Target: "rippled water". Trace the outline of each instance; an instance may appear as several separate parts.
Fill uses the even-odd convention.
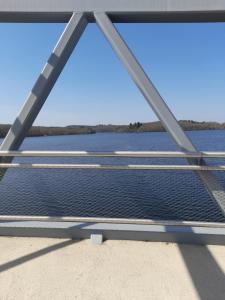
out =
[[[224,222],[225,218],[217,206],[209,197],[198,177],[191,171],[113,171],[91,170],[7,170],[6,175],[0,183],[0,193],[1,197],[0,208],[0,215],[38,215],[61,216],[80,216],[142,218],[173,220],[194,220]],[[126,134],[108,133],[103,134],[31,138],[27,138],[20,149],[27,150],[76,150],[99,151],[132,150],[178,150],[170,139],[167,133],[132,133]],[[100,163],[115,164],[140,163],[186,163],[182,160],[166,159],[89,158],[24,158],[15,161],[49,162]],[[225,130],[219,131],[198,131],[187,133],[199,150],[225,151]],[[217,172],[216,175],[225,189],[225,174]],[[225,163],[223,160],[218,163]]]

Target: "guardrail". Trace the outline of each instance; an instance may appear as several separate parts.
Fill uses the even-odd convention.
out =
[[[156,157],[163,158],[225,158],[225,152],[213,152],[207,151],[199,152],[165,151],[124,151],[104,152],[100,152],[78,151],[0,151],[0,157],[58,157],[87,157],[85,156],[94,157],[140,157],[140,158],[144,157],[149,158],[153,157],[158,158]]]
[[[202,158],[225,158],[225,152],[199,152],[195,153],[189,152],[169,152],[163,151],[159,152],[149,151],[126,151],[104,152],[71,151],[0,151],[0,157],[103,157],[107,157],[142,158],[195,158],[199,164],[187,165],[145,165],[147,164],[139,165],[130,164],[126,165],[117,165],[95,164],[56,164],[47,164],[20,163],[0,163],[0,168],[19,168],[28,169],[32,168],[39,169],[88,169],[111,170],[173,170],[177,171],[181,170],[198,171],[225,171],[225,165],[208,166],[200,164]]]
[[[225,223],[216,223],[185,221],[175,221],[140,219],[96,217],[75,217],[71,216],[65,217],[41,216],[26,216],[0,215],[0,235],[15,236],[23,236],[73,238],[91,238],[94,244],[96,235],[101,236],[101,239],[124,239],[157,241],[205,244],[225,244]],[[225,171],[225,164],[213,166],[205,165],[202,158],[217,159],[225,159],[225,152],[197,152],[167,151],[126,151],[104,152],[72,151],[0,151],[0,157],[4,158],[0,164],[0,168],[49,169],[80,169],[109,170],[166,170],[179,171],[183,170],[188,171]],[[129,164],[123,165],[90,164],[46,163],[10,162],[15,157],[21,158],[32,157],[50,157],[55,158],[59,157],[72,158],[83,157],[84,159],[89,157],[104,158],[119,158],[123,159],[130,158],[173,158],[186,159],[192,164],[186,164],[174,165],[148,165],[144,164],[140,165],[133,165]]]

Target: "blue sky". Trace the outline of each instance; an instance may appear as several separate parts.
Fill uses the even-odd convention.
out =
[[[179,119],[188,119],[225,122],[225,23],[212,24],[120,24],[116,25],[118,29],[175,115]],[[95,24],[89,24],[86,30],[42,110],[35,123],[39,125],[100,124],[98,123],[124,124],[137,121],[145,122],[157,120],[155,116],[106,41],[104,37]],[[0,50],[0,99],[1,103],[0,118],[0,123],[10,123],[14,120],[61,33],[66,24],[0,24],[1,45]]]

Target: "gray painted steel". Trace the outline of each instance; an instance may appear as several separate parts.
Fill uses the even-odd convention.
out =
[[[168,170],[179,171],[183,170],[190,171],[199,171],[203,172],[214,171],[225,171],[225,165],[208,166],[202,165],[143,165],[145,164],[139,165],[117,165],[95,164],[49,164],[15,163],[1,163],[0,168],[4,168],[6,169],[10,168],[17,169],[70,169],[76,169],[83,170],[81,169],[98,170],[155,170],[155,171],[159,170],[163,170],[167,171]]]
[[[0,151],[0,157],[58,157],[114,157],[136,157],[145,158],[149,157],[158,158],[199,158],[197,159],[206,158],[225,158],[225,152],[216,152],[206,151],[196,152],[172,151],[116,151],[112,152],[86,151]]]
[[[5,221],[10,222],[8,221],[15,222],[27,221],[50,222],[62,222],[95,223],[99,223],[120,224],[153,225],[158,225],[167,227],[168,226],[179,226],[200,227],[221,228],[225,228],[225,223],[213,222],[186,221],[163,220],[143,219],[121,218],[116,218],[94,217],[63,217],[55,216],[57,217],[49,216],[27,216],[29,215],[24,216],[20,215],[21,216],[11,215],[0,215],[0,223]]]
[[[80,37],[88,22],[96,21],[125,66],[138,87],[165,127],[182,151],[191,153],[188,159],[191,168],[208,169],[201,157],[193,158],[193,153],[200,154],[185,134],[164,101],[139,64],[113,25],[111,21],[116,22],[192,22],[225,21],[225,0],[138,0],[85,0],[54,0],[6,0],[0,0],[0,22],[69,22],[65,30],[20,113],[2,144],[0,150],[6,151],[18,149],[43,105]],[[82,238],[86,238],[93,234],[103,235],[103,238],[145,240],[213,244],[225,244],[225,227],[199,227],[189,226],[155,225],[95,223],[52,222],[12,221],[0,221],[0,235],[36,236]],[[225,214],[225,193],[214,175],[207,171],[197,171],[210,195]],[[13,156],[1,158],[2,162],[9,162]],[[197,161],[202,166],[193,166]]]
[[[142,68],[116,29],[109,18],[105,13],[95,13],[96,21],[103,33],[122,62],[135,83],[163,125],[170,134],[180,148],[185,151],[195,152],[196,150],[191,142],[187,137],[183,131],[175,118],[162,98],[159,93]]]
[[[87,25],[87,21],[82,13],[77,14],[73,14],[69,22],[60,38],[49,59],[35,84],[24,105],[20,113],[14,122],[7,135],[0,146],[0,150],[17,150],[20,146],[41,109],[52,89],[80,38]],[[11,158],[1,158],[0,162],[9,162]],[[4,170],[1,170],[1,178],[4,174]]]
[[[225,0],[137,0],[82,0],[38,0],[0,0],[0,21],[7,22],[67,22],[73,12],[85,12],[90,22],[93,21],[93,12],[99,11],[103,11],[108,13],[114,22],[183,22],[191,22],[195,21],[199,22],[204,21],[225,21]]]
[[[40,75],[27,99],[19,115],[10,129],[6,137],[1,145],[0,150],[17,150],[20,146],[46,100],[63,69],[70,56],[79,40],[85,28],[86,28],[87,22],[83,15],[84,14],[73,14],[70,20],[58,42],[49,59],[43,70]]]
[[[107,15],[104,13],[95,13],[96,21],[105,36],[118,56],[139,89],[163,125],[177,145],[182,151],[193,152],[198,152],[190,140],[184,132],[176,119],[144,71],[116,29]],[[219,206],[225,215],[225,192],[215,176],[209,172],[203,172],[197,171],[207,190],[213,199]],[[196,160],[190,159],[187,161],[191,164],[196,164]],[[205,163],[202,159],[200,163],[205,165]]]
[[[196,244],[214,244],[225,245],[225,227],[211,227],[189,226],[157,225],[120,224],[102,223],[69,222],[49,222],[27,221],[0,221],[0,236],[40,237],[62,238],[83,239],[90,238],[92,234],[102,235],[104,240],[109,239],[155,241]]]

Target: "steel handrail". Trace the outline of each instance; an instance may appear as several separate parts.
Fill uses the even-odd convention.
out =
[[[112,165],[90,164],[43,164],[21,163],[1,163],[0,168],[6,168],[6,169],[10,168],[19,169],[17,168],[28,169],[84,169],[119,170],[173,170],[177,171],[181,170],[194,171],[225,171],[225,165],[210,166],[200,165]]]
[[[214,152],[210,151],[196,152],[169,151],[119,151],[109,152],[75,151],[0,151],[0,157],[125,157],[156,158],[199,158],[197,159],[204,158],[225,158],[225,152]]]
[[[193,158],[197,159],[206,158],[225,158],[225,152],[193,152],[171,151],[126,151],[104,152],[73,151],[0,151],[0,156],[5,157],[118,157],[149,158]],[[114,170],[173,170],[177,171],[181,170],[194,171],[225,171],[225,165],[220,165],[212,166],[197,164],[198,163],[191,165],[165,165],[145,164],[141,165],[137,164],[119,165],[95,164],[80,164],[56,163],[52,164],[48,163],[0,163],[0,168],[6,169],[11,168],[36,169],[91,169]]]

